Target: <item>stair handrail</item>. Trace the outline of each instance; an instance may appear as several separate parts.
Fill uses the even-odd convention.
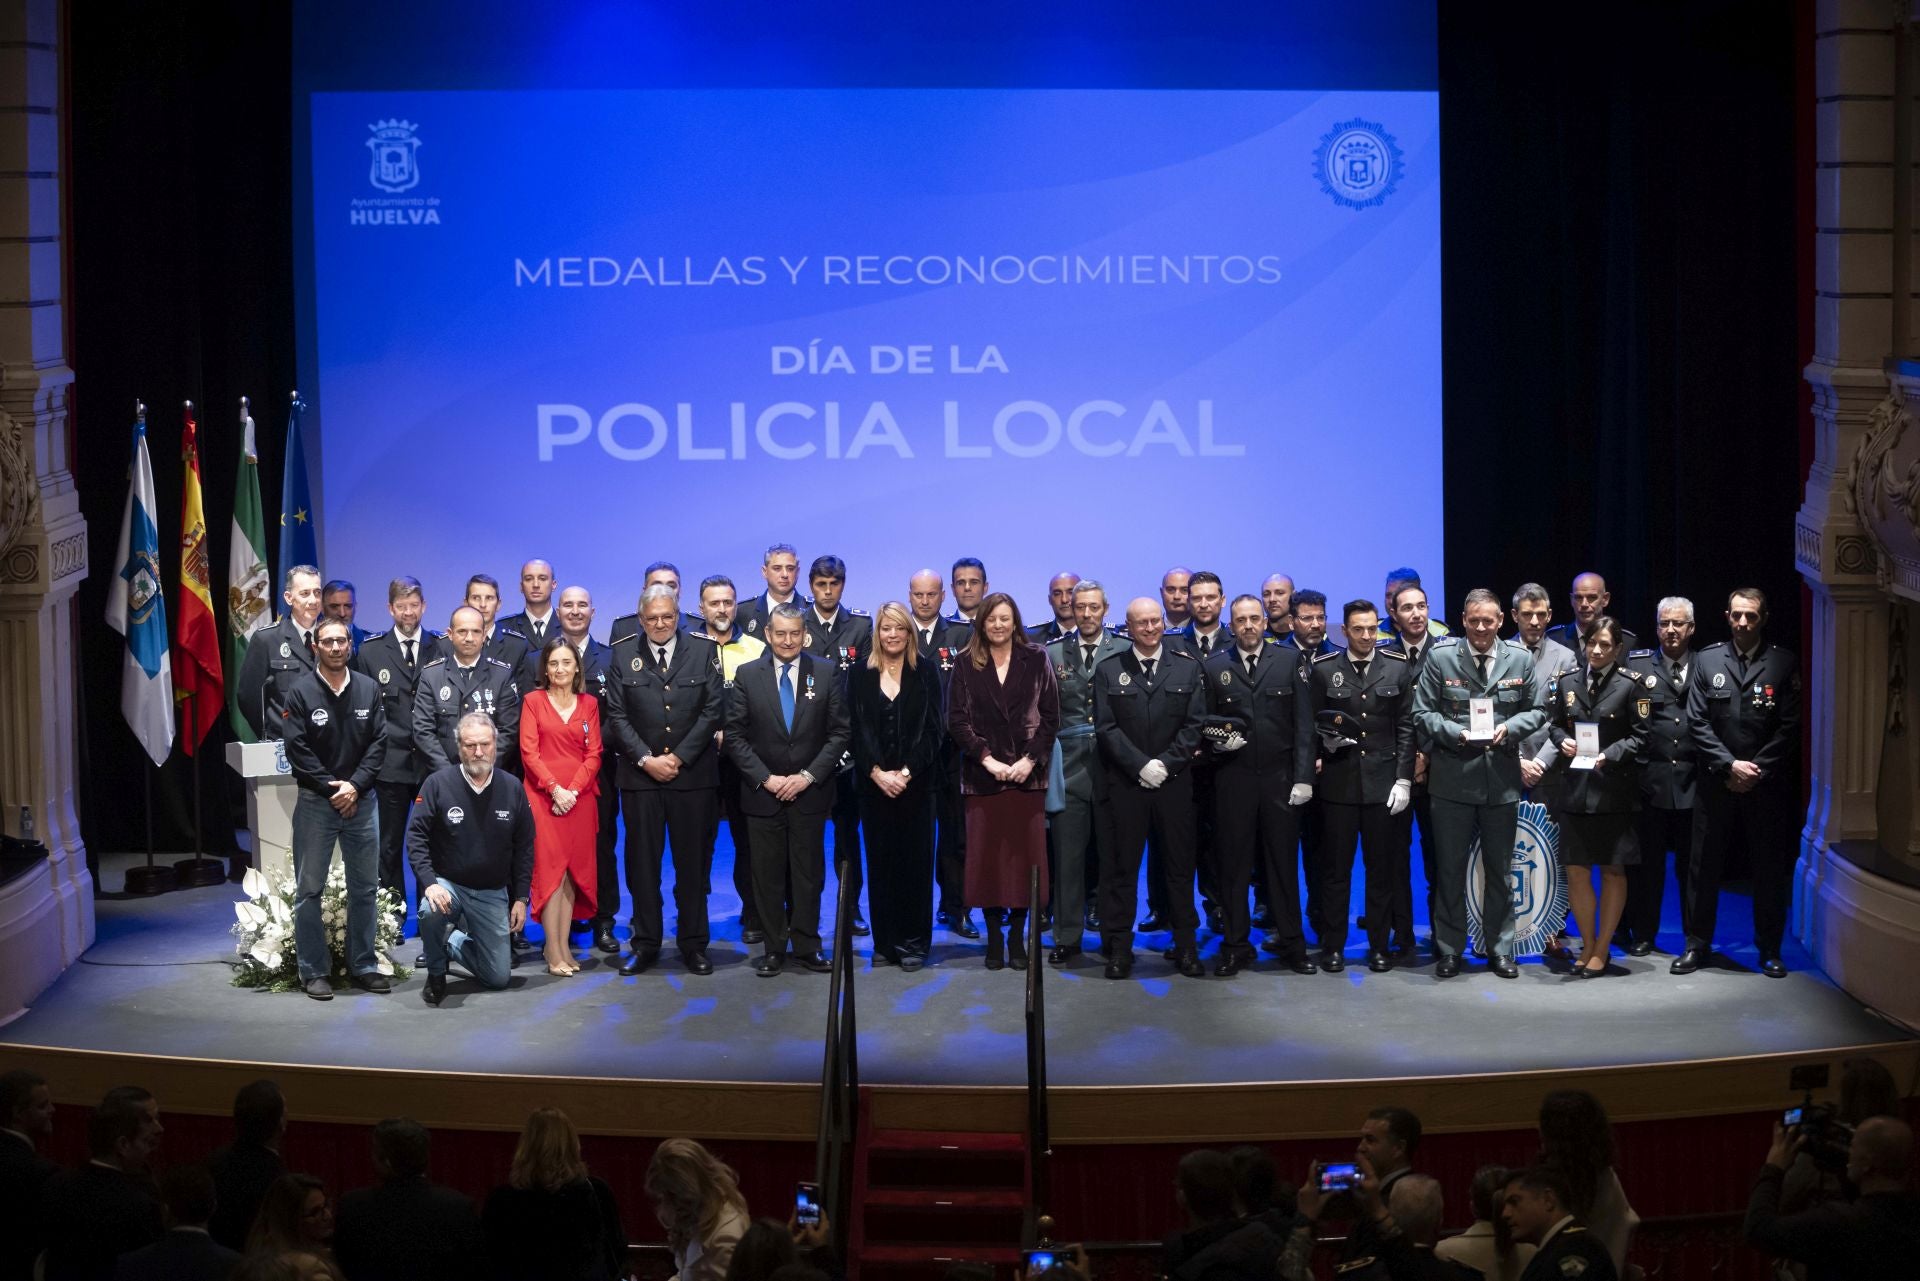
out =
[[[834,1252],[845,1259],[851,1196],[851,1168],[847,1155],[857,1136],[858,1092],[857,1034],[852,936],[852,924],[857,912],[857,897],[850,880],[847,862],[837,864],[838,882],[831,959],[831,977],[824,1042],[820,1100],[816,1138],[815,1176],[832,1231]]]
[[[1027,1151],[1029,1199],[1024,1228],[1024,1241],[1029,1248],[1035,1243],[1038,1221],[1047,1214],[1050,1195],[1049,1163],[1051,1154],[1047,1082],[1041,910],[1040,868],[1030,868],[1029,908],[1026,923],[1029,963],[1026,971],[1025,1012],[1028,1119]]]

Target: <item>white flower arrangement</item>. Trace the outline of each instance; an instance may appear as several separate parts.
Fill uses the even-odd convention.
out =
[[[294,933],[294,907],[298,884],[292,874],[273,881],[256,869],[247,869],[241,886],[248,897],[234,904],[237,920],[233,928],[239,960],[232,982],[236,986],[291,992],[300,988]],[[321,915],[330,955],[330,977],[341,982],[347,981],[346,930],[347,898],[344,865],[336,859],[331,865],[321,897]],[[390,954],[402,941],[406,907],[390,889],[378,889],[375,904],[375,952],[379,973],[398,979],[407,978],[409,971],[394,964]]]

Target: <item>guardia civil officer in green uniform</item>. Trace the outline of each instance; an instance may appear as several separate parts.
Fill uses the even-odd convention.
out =
[[[1095,869],[1112,859],[1112,817],[1096,731],[1093,698],[1094,670],[1103,659],[1128,650],[1129,643],[1109,633],[1105,625],[1108,604],[1102,584],[1084,579],[1073,584],[1072,597],[1076,627],[1074,634],[1055,638],[1046,645],[1059,693],[1060,724],[1047,798],[1048,823],[1058,868],[1052,886],[1054,910],[1052,964],[1063,966],[1082,951],[1087,878],[1090,858]]]
[[[1416,726],[1430,747],[1428,774],[1439,880],[1435,897],[1436,977],[1457,976],[1467,944],[1467,857],[1476,833],[1482,844],[1482,901],[1491,970],[1502,979],[1519,976],[1513,960],[1514,927],[1508,878],[1522,789],[1518,750],[1520,742],[1546,723],[1547,712],[1533,685],[1533,662],[1526,648],[1498,639],[1504,616],[1497,595],[1479,587],[1466,595],[1463,612],[1464,637],[1437,638],[1420,674],[1413,703]],[[1491,699],[1492,735],[1485,739],[1470,737],[1473,699]]]

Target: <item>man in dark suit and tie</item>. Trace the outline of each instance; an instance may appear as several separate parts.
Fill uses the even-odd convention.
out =
[[[534,689],[540,652],[545,643],[559,630],[554,601],[556,579],[550,562],[538,558],[527,561],[522,567],[520,581],[524,604],[521,612],[498,618],[498,628],[522,636],[527,642],[528,652],[515,671],[516,681],[522,690]]]
[[[316,662],[312,647],[312,633],[321,614],[321,572],[312,565],[293,566],[286,574],[282,596],[288,610],[275,623],[256,631],[248,641],[237,680],[238,706],[258,739],[283,739],[282,721],[286,694],[299,679],[315,670]]]
[[[394,892],[404,902],[410,902],[405,885],[404,837],[408,808],[427,772],[425,760],[419,753],[413,737],[412,714],[419,673],[439,635],[420,626],[425,602],[420,581],[410,576],[400,576],[389,584],[389,610],[394,622],[393,630],[373,635],[357,646],[349,667],[379,684],[386,715],[387,749],[376,784],[380,837],[379,885]]]
[[[104,1281],[112,1276],[117,1258],[159,1240],[164,1230],[161,1205],[154,1197],[149,1164],[163,1132],[149,1097],[138,1101],[126,1090],[111,1091],[88,1119],[88,1162],[61,1172],[47,1182],[41,1196],[39,1220],[44,1233],[43,1275],[46,1281]]]
[[[1688,685],[1696,659],[1690,643],[1696,627],[1693,603],[1684,597],[1666,597],[1657,605],[1658,648],[1632,651],[1624,667],[1641,683],[1648,706],[1646,749],[1639,781],[1641,806],[1636,820],[1641,860],[1627,869],[1628,896],[1619,939],[1631,956],[1645,957],[1655,949],[1665,891],[1668,850],[1672,850],[1676,883],[1686,885],[1691,858],[1697,755],[1687,718]],[[1683,897],[1683,933],[1687,931]]]
[[[845,608],[842,601],[846,580],[846,566],[839,556],[823,555],[810,565],[808,580],[814,598],[805,611],[804,649],[831,663],[843,685],[851,670],[868,658],[872,637],[872,622],[867,612]],[[859,822],[859,797],[849,756],[837,774],[832,820],[834,832],[833,866],[844,869],[851,883],[854,909],[853,934],[864,937],[870,933],[857,904],[864,883]]]
[[[333,1244],[335,1256],[348,1281],[416,1281],[421,1278],[459,1278],[486,1271],[480,1222],[473,1201],[457,1191],[429,1181],[430,1132],[410,1118],[388,1118],[377,1123],[372,1130],[372,1158],[379,1185],[345,1192],[339,1199]]]
[[[851,740],[849,717],[839,674],[832,664],[804,651],[806,624],[800,608],[776,605],[762,632],[771,652],[740,667],[726,712],[725,745],[741,774],[741,806],[748,819],[756,907],[766,936],[766,953],[754,968],[762,978],[781,974],[789,945],[802,965],[821,973],[831,968],[819,935],[820,897],[824,880],[824,825],[832,805],[835,769]]]
[[[51,1138],[54,1112],[47,1082],[37,1074],[21,1068],[0,1074],[0,1226],[0,1277],[10,1281],[29,1277],[43,1241],[37,1211],[44,1186],[58,1171],[58,1165],[40,1153],[37,1143]]]
[[[215,1242],[207,1230],[217,1202],[214,1179],[203,1165],[171,1167],[159,1180],[168,1231],[157,1241],[119,1257],[112,1274],[113,1281],[226,1281],[242,1261],[241,1253]]]
[[[946,733],[944,710],[939,720],[943,744],[935,781],[937,922],[963,938],[978,939],[981,933],[964,904],[965,843],[960,753]],[[943,706],[956,657],[965,645],[972,626],[964,621],[956,623],[941,614],[946,592],[940,574],[925,567],[910,577],[908,597],[920,662],[934,664],[938,672]]]
[[[1205,721],[1205,694],[1198,660],[1163,644],[1164,618],[1159,601],[1142,596],[1130,603],[1126,616],[1131,646],[1099,662],[1094,683],[1096,732],[1103,756],[1115,834],[1113,859],[1101,870],[1103,929],[1108,960],[1105,977],[1124,980],[1133,970],[1132,931],[1138,904],[1134,897],[1141,856],[1149,838],[1158,842],[1165,855],[1165,880],[1174,941],[1172,959],[1179,972],[1195,979],[1206,974],[1197,954],[1197,915],[1194,909],[1194,819],[1190,770]]]
[[[1301,917],[1295,785],[1312,783],[1311,757],[1302,764],[1294,749],[1306,689],[1305,660],[1265,636],[1267,617],[1261,599],[1244,594],[1233,601],[1230,614],[1232,642],[1203,662],[1210,723],[1228,730],[1210,743],[1217,764],[1213,797],[1224,936],[1215,975],[1229,978],[1255,962],[1247,895],[1256,859],[1265,865],[1275,944],[1283,962],[1296,973],[1313,974],[1319,968],[1308,958]]]
[[[621,756],[618,775],[625,821],[627,886],[633,902],[631,954],[620,970],[624,976],[645,972],[658,958],[664,933],[661,891],[663,861],[670,839],[675,879],[676,941],[689,973],[710,975],[707,864],[718,819],[718,772],[714,736],[722,721],[722,676],[709,640],[679,630],[678,597],[663,585],[647,589],[640,601],[641,634],[615,644],[602,730]]]

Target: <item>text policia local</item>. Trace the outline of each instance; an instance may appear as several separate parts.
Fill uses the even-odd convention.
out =
[[[738,400],[727,404],[723,422],[683,401],[663,408],[636,402],[621,403],[598,413],[576,404],[539,404],[536,410],[539,460],[552,462],[559,450],[592,446],[620,461],[642,461],[665,454],[683,461],[743,460],[752,452],[783,460],[815,458],[856,460],[870,454],[912,459],[925,453],[949,459],[1036,458],[1064,449],[1089,457],[1138,457],[1152,451],[1187,457],[1242,457],[1246,447],[1216,439],[1213,401],[1204,399],[1177,411],[1166,399],[1132,407],[1112,400],[1093,400],[1063,407],[1029,398],[1007,402],[988,414],[950,399],[940,402],[937,442],[929,437],[933,424],[910,418],[911,437],[887,402],[873,399],[864,405],[786,400],[757,408]],[[876,345],[865,349],[866,372],[873,374],[1007,374],[1007,363],[994,345],[970,353],[951,345],[940,363],[933,345]],[[856,374],[854,358],[842,345],[771,347],[770,371],[774,376]]]

